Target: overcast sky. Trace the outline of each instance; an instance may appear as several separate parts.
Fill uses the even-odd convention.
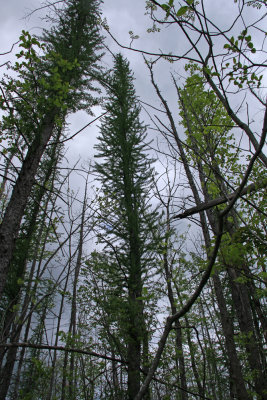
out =
[[[103,15],[107,20],[110,30],[120,43],[126,45],[130,44],[129,30],[140,37],[131,46],[148,51],[167,53],[171,51],[176,54],[181,53],[186,45],[184,37],[180,36],[174,28],[163,28],[160,33],[148,34],[147,30],[152,24],[149,18],[145,13],[145,0],[104,0],[102,7]],[[1,8],[0,21],[0,54],[9,51],[13,43],[17,41],[22,29],[29,30],[31,34],[40,34],[45,22],[41,17],[45,15],[45,10],[40,10],[28,16],[27,15],[44,4],[41,0],[10,0],[5,2]],[[150,82],[149,75],[141,54],[128,50],[122,49],[108,36],[106,44],[113,53],[122,52],[129,60],[135,75],[135,81],[137,93],[140,99],[157,107],[160,106]],[[79,157],[85,161],[93,156],[95,143],[98,132],[97,123],[80,133],[74,140],[68,142],[68,146],[71,150],[66,154],[72,165]],[[178,111],[176,107],[176,95],[170,77],[170,71],[184,75],[183,63],[171,65],[163,60],[156,65],[156,78],[164,95],[169,100],[174,114],[178,117]],[[205,4],[212,20],[220,25],[225,27],[230,25],[236,10],[237,4],[232,0],[205,0]],[[69,117],[70,124],[69,129],[70,135],[87,123],[93,118],[83,113],[78,113]],[[251,20],[256,19],[260,12],[251,7],[246,7],[245,13]],[[103,60],[106,66],[110,68],[112,64],[112,56],[107,52]],[[0,64],[12,58],[12,55],[0,56]],[[95,112],[96,117],[101,111],[98,107]],[[257,41],[256,31],[254,32],[256,43]],[[203,45],[203,52],[205,55],[206,49]],[[143,117],[149,122],[144,112]],[[255,114],[260,110],[256,109]]]
[[[160,50],[160,39],[163,47],[164,42],[161,35],[149,35],[146,31],[151,25],[149,18],[145,15],[145,5],[144,0],[127,1],[123,0],[117,0],[115,1],[105,0],[102,6],[103,14],[106,17],[111,30],[114,35],[119,41],[125,45],[129,45],[131,43],[129,32],[131,30],[140,36],[140,40],[133,42],[140,48],[145,45],[148,51],[153,48],[156,52]],[[40,34],[46,22],[43,18],[47,10],[38,10],[33,13],[31,12],[41,7],[44,3],[38,0],[10,0],[2,7],[0,17],[0,53],[2,54],[9,51],[14,43],[18,41],[20,34],[23,29],[27,30],[32,34]],[[144,65],[142,55],[131,51],[124,50],[118,47],[110,37],[107,37],[106,44],[113,53],[121,52],[128,57],[136,78],[135,83],[138,96],[144,101],[149,103],[158,102],[151,87],[147,69]],[[74,140],[68,142],[68,146],[71,150],[67,152],[67,156],[71,165],[79,158],[85,161],[92,158],[94,151],[93,147],[96,142],[96,138],[98,134],[97,122],[79,134]],[[91,121],[92,117],[82,112],[75,114],[67,118],[70,123],[69,130],[70,135],[81,128],[87,123]],[[13,52],[0,57],[0,65],[9,60],[14,60],[14,56],[19,46],[15,46]],[[103,61],[107,68],[112,67],[112,56],[107,51]],[[161,80],[166,90],[170,84],[168,73],[166,72],[165,80],[162,73]],[[101,112],[100,108],[95,108],[95,116],[98,116]],[[166,48],[170,50],[172,46],[166,46]],[[147,118],[144,113],[143,118]]]

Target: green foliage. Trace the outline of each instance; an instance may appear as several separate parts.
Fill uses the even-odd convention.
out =
[[[5,76],[1,83],[0,107],[3,113],[1,125],[2,141],[7,144],[1,153],[8,158],[14,155],[21,164],[27,150],[40,133],[44,117],[51,112],[56,112],[53,140],[61,138],[66,117],[69,112],[83,109],[89,111],[99,101],[91,94],[98,91],[94,82],[99,80],[108,92],[102,103],[107,114],[101,121],[96,170],[101,187],[96,196],[98,208],[93,221],[101,251],[92,252],[84,264],[78,293],[79,315],[76,335],[63,331],[59,331],[59,341],[69,347],[89,348],[102,354],[111,354],[127,360],[129,345],[134,342],[142,349],[145,367],[150,366],[152,357],[145,348],[145,335],[151,340],[159,336],[159,324],[154,315],[159,297],[165,300],[166,288],[163,283],[164,261],[171,262],[170,275],[166,282],[171,283],[174,293],[174,306],[178,309],[184,305],[194,292],[207,267],[207,258],[215,241],[211,239],[211,249],[196,245],[197,252],[186,253],[176,247],[180,239],[171,232],[161,237],[161,218],[150,203],[154,172],[146,143],[146,127],[140,120],[140,107],[134,88],[134,79],[128,63],[120,54],[114,57],[114,68],[105,75],[98,64],[102,43],[98,24],[109,30],[106,20],[99,16],[99,1],[87,0],[65,0],[65,5],[55,16],[59,23],[39,38],[33,37],[26,31],[22,32],[16,61],[12,67],[12,76]],[[185,68],[189,75],[184,86],[180,91],[180,117],[186,136],[185,151],[191,167],[198,171],[204,197],[209,200],[228,193],[228,186],[236,187],[246,167],[233,133],[233,123],[213,91],[207,87],[201,68],[191,63]],[[41,278],[38,271],[30,277],[27,268],[30,262],[40,262],[39,267],[53,252],[44,249],[47,242],[53,248],[61,218],[53,214],[47,218],[46,213],[55,198],[53,180],[47,170],[57,167],[52,145],[44,154],[35,180],[39,182],[32,190],[18,235],[5,294],[6,302],[1,308],[14,314],[13,324],[20,322],[21,304],[19,300],[21,294],[29,297],[31,306],[35,306],[31,342],[41,343],[45,340],[47,312],[56,306],[49,293],[55,289],[50,269]],[[179,373],[178,357],[183,353],[186,365],[186,376],[189,389],[201,397],[206,395],[211,398],[227,399],[229,381],[228,360],[225,354],[224,332],[221,325],[213,287],[208,282],[195,305],[181,321],[183,352],[177,349],[175,328],[171,331],[156,375],[166,383],[155,382],[155,397],[165,399],[181,398],[181,390],[173,385]],[[234,311],[225,270],[232,268],[237,276],[232,283],[251,292],[256,284],[251,301],[258,300],[254,310],[256,324],[257,313],[266,295],[266,243],[263,211],[266,207],[266,194],[263,189],[245,195],[255,209],[244,202],[236,207],[244,223],[240,228],[233,213],[228,215],[218,257],[212,273],[214,279],[216,273],[224,278],[223,294],[235,331],[238,331],[238,320]],[[105,361],[93,357],[76,355],[74,368],[78,371],[74,397],[79,399],[98,398],[108,399],[126,398],[125,381],[126,369],[117,362]],[[224,58],[221,71],[205,65],[204,73],[223,80],[226,76],[240,90],[246,85],[260,87],[262,78],[247,60],[257,52],[254,38],[245,29],[237,38],[232,36],[224,46]],[[52,353],[35,349],[26,352],[20,395],[21,400],[46,398],[51,377],[50,358]],[[162,23],[168,24],[171,18],[181,26],[193,21],[196,11],[197,1],[187,0],[182,3],[170,0],[160,6],[166,12]],[[235,338],[245,378],[250,386],[258,372],[249,368],[244,349],[253,338],[253,331],[246,333],[236,333]],[[64,365],[65,355],[60,354],[56,363],[55,388],[62,379],[63,370],[68,381],[72,380],[74,371]],[[251,181],[261,183],[266,174],[261,164],[256,162],[251,175]],[[109,378],[118,372],[122,375],[118,392]],[[201,384],[206,385],[201,395],[192,366],[193,357]],[[73,300],[68,288],[57,291],[66,299]],[[267,1],[250,1],[246,4],[259,8]],[[153,13],[157,8],[151,1],[147,1],[147,10]],[[155,20],[148,32],[160,32]],[[226,205],[220,205],[210,213],[214,216]],[[171,53],[163,57],[171,63],[174,59]],[[58,386],[54,392],[55,399],[61,396]],[[133,32],[129,31],[131,40],[139,38]],[[56,270],[63,264],[55,259]],[[262,334],[257,333],[259,347]],[[180,246],[186,248],[187,241]]]
[[[17,60],[11,68],[16,76],[6,76],[1,82],[0,106],[4,113],[0,127],[3,133],[0,140],[7,140],[8,144],[5,148],[5,152],[15,152],[21,159],[21,154],[14,146],[16,135],[22,136],[24,140],[21,146],[22,153],[39,134],[44,119],[50,112],[56,112],[55,121],[58,127],[62,127],[67,113],[81,109],[85,109],[90,112],[92,106],[99,102],[91,93],[99,90],[92,83],[96,81],[99,70],[98,62],[102,55],[99,51],[101,49],[102,39],[99,32],[98,21],[98,13],[99,1],[91,0],[86,2],[74,0],[68,0],[65,7],[58,14],[58,24],[53,26],[50,31],[45,30],[43,36],[37,39],[24,30],[21,35],[19,47],[23,49],[16,54]]]
[[[22,202],[25,212],[20,225],[20,233],[12,232],[12,236],[18,236],[2,304],[5,313],[1,315],[1,326],[7,314],[12,316],[12,327],[8,326],[7,331],[14,329],[20,334],[19,320],[15,316],[21,309],[21,301],[27,300],[23,317],[32,318],[32,314],[28,312],[31,307],[34,312],[35,323],[31,329],[38,325],[32,337],[33,343],[42,343],[47,310],[55,306],[51,297],[56,288],[50,273],[46,273],[44,260],[50,256],[52,252],[46,251],[45,244],[49,243],[52,250],[58,222],[50,212],[50,206],[54,207],[56,192],[52,182],[56,176],[55,170],[62,148],[59,143],[63,133],[65,119],[68,113],[82,109],[90,112],[93,105],[98,104],[96,82],[100,69],[97,63],[101,57],[102,38],[99,32],[99,2],[95,0],[65,0],[61,7],[53,9],[52,28],[45,30],[43,36],[38,38],[32,36],[24,30],[20,37],[19,49],[15,63],[11,66],[12,74],[4,76],[1,82],[1,95],[0,99],[1,115],[1,140],[5,147],[3,153],[8,163],[14,155],[16,168],[10,167],[8,172],[16,179],[26,159],[33,158],[32,165],[39,163],[39,170],[28,168],[28,179],[32,184],[27,193],[27,205]],[[37,350],[29,359],[25,358],[24,363],[21,398],[43,398],[50,380],[48,362]],[[38,266],[37,270],[29,270],[30,264]],[[47,125],[49,119],[48,134],[44,132]],[[54,141],[56,145],[50,145],[49,140]]]
[[[7,92],[6,96],[2,99],[2,110],[9,111],[8,115],[3,117],[4,125],[4,129],[10,128],[14,125],[18,125],[18,116],[20,117],[19,124],[19,129],[25,133],[26,138],[30,140],[29,133],[30,128],[36,129],[41,113],[47,113],[55,107],[63,111],[68,108],[67,101],[70,90],[69,83],[65,78],[66,71],[70,71],[77,67],[77,60],[74,60],[71,64],[68,60],[64,60],[61,55],[54,52],[48,52],[46,46],[38,41],[27,32],[23,31],[20,37],[21,43],[18,45],[24,49],[20,53],[16,54],[18,60],[12,68],[18,77],[17,79],[9,77],[7,81],[2,81],[3,86]],[[26,126],[22,119],[29,120],[25,116],[30,113],[32,118],[30,120],[32,125]],[[11,103],[18,113],[10,112]],[[50,67],[43,71],[44,65],[50,64]],[[39,55],[36,53],[39,49],[45,54]],[[33,123],[34,118],[38,119]]]
[[[181,6],[177,11],[174,5],[174,0],[169,0],[168,3],[161,4],[161,8],[166,12],[166,19],[168,18],[171,12],[172,11],[175,16],[179,18],[186,19],[193,19],[194,17],[194,6],[198,4],[196,1],[194,5],[194,0],[187,0],[185,1],[187,5],[185,6]]]
[[[239,156],[240,152],[236,150],[236,145],[234,135],[232,131],[233,123],[213,91],[205,87],[204,79],[198,66],[190,63],[185,68],[190,74],[186,81],[185,86],[180,91],[180,115],[182,118],[181,124],[186,130],[188,150],[188,155],[194,166],[201,166],[203,173],[207,178],[206,185],[211,198],[215,198],[221,195],[221,176],[223,175],[229,184],[235,185],[238,181],[239,175],[241,171],[239,164]],[[219,209],[225,206],[218,206]]]
[[[247,2],[246,5],[248,6],[252,6],[254,8],[261,9],[262,5],[265,5],[266,7],[267,3],[266,0],[251,0]]]
[[[29,361],[27,370],[24,374],[24,381],[19,391],[19,400],[34,400],[41,397],[38,396],[43,396],[48,390],[48,384],[51,372],[51,368],[47,364],[46,360],[41,358],[39,353],[35,356],[33,355]]]
[[[261,85],[263,75],[258,75],[249,65],[246,59],[242,60],[241,54],[245,54],[250,53],[255,54],[257,50],[254,46],[251,35],[248,35],[248,31],[245,28],[241,33],[236,40],[233,35],[229,40],[230,41],[223,46],[228,51],[228,55],[231,56],[232,68],[229,61],[227,61],[222,68],[222,71],[231,69],[227,74],[229,77],[229,82],[233,81],[234,85],[235,85],[242,89],[244,84],[256,86],[258,89]]]
[[[103,119],[101,127],[101,134],[99,138],[99,144],[95,147],[98,151],[97,157],[101,157],[103,161],[95,165],[102,184],[102,195],[99,200],[102,214],[102,223],[107,236],[116,237],[121,244],[122,251],[130,252],[127,244],[131,239],[131,229],[135,230],[135,234],[141,247],[141,253],[150,249],[149,241],[153,241],[152,233],[155,226],[155,214],[148,203],[147,198],[152,182],[153,174],[151,167],[151,162],[146,154],[147,148],[145,144],[146,135],[144,126],[139,121],[140,108],[134,91],[133,78],[129,68],[128,62],[118,55],[115,60],[114,73],[106,77],[106,85],[108,89],[108,96],[105,106],[108,113]]]
[[[67,106],[68,110],[73,111],[84,109],[89,113],[92,106],[99,102],[91,93],[99,91],[96,87],[95,82],[97,80],[101,70],[98,62],[102,56],[102,38],[99,31],[99,21],[100,15],[99,8],[100,2],[97,0],[66,0],[66,6],[59,13],[58,17],[59,23],[53,26],[49,31],[45,29],[41,39],[46,43],[48,53],[50,56],[45,64],[45,69],[52,68],[55,74],[54,78],[61,87],[63,94],[68,90],[68,95],[64,102]],[[58,77],[63,78],[62,84],[58,81]],[[63,83],[68,86],[62,87]]]
[[[189,9],[189,7],[188,6],[184,6],[182,7],[178,10],[176,14],[178,17],[182,16],[187,13],[187,12]]]

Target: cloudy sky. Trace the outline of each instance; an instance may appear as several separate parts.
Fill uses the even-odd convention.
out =
[[[147,30],[152,24],[148,15],[145,15],[145,0],[104,0],[102,5],[103,15],[107,20],[110,30],[120,43],[127,46],[131,44],[129,30],[140,37],[131,46],[148,52],[163,53],[173,52],[180,55],[186,48],[187,44],[184,38],[175,27],[163,27],[160,33],[148,34]],[[29,30],[31,34],[40,34],[43,27],[46,23],[43,18],[47,9],[40,9],[33,13],[33,11],[43,6],[44,2],[37,0],[9,0],[1,7],[0,22],[0,53],[8,52],[17,40],[22,29]],[[159,107],[159,102],[150,83],[149,75],[141,54],[130,50],[122,49],[108,36],[106,42],[109,49],[114,53],[121,51],[129,60],[135,75],[135,81],[137,93],[141,100]],[[67,155],[71,165],[79,158],[85,161],[93,157],[95,143],[98,132],[97,123],[86,129],[73,140],[67,143],[70,150]],[[175,116],[178,116],[175,91],[170,78],[170,72],[184,76],[183,62],[171,64],[163,60],[157,63],[155,70],[157,82],[159,82],[163,95],[167,98]],[[230,27],[238,10],[234,0],[215,0],[205,0],[207,13],[215,23],[224,28]],[[93,118],[83,113],[78,113],[69,117],[69,134],[71,135],[88,123]],[[246,7],[244,13],[245,18],[253,21],[263,14],[255,8]],[[112,67],[112,57],[107,51],[103,61],[107,68]],[[8,60],[12,60],[12,54],[0,56],[0,65]],[[101,113],[100,108],[95,108],[95,117]],[[260,106],[253,111],[253,116],[260,112]],[[204,42],[202,47],[203,55],[207,51]],[[257,32],[253,31],[254,38],[257,45]],[[143,117],[148,124],[149,120],[144,112]],[[218,46],[223,47],[223,43],[218,42]],[[152,137],[155,138],[155,133],[151,132]],[[264,28],[264,21],[260,22]]]
[[[106,17],[111,31],[118,40],[123,44],[127,46],[131,42],[129,30],[140,36],[140,39],[134,42],[139,48],[145,46],[148,51],[152,50],[157,52],[164,47],[164,41],[161,35],[149,35],[146,31],[151,25],[149,18],[145,15],[145,4],[144,0],[127,1],[121,0],[112,1],[107,0],[102,4],[103,13],[103,17]],[[39,35],[42,31],[42,27],[47,26],[44,17],[48,9],[40,9],[45,3],[38,0],[9,0],[2,9],[0,16],[0,65],[10,60],[14,60],[14,55],[17,51],[18,47],[16,44],[12,53],[3,54],[9,52],[13,44],[17,42],[22,30],[27,30],[32,34]],[[147,69],[145,65],[141,54],[127,50],[122,49],[108,36],[106,42],[109,49],[114,53],[121,52],[128,57],[132,69],[134,70],[136,81],[135,81],[137,93],[143,101],[157,105],[157,101],[151,87]],[[68,143],[69,150],[67,156],[70,165],[73,165],[77,159],[82,159],[85,163],[93,157],[99,123],[95,123],[86,129],[75,138]],[[71,135],[91,121],[92,117],[87,115],[83,111],[69,117],[69,135]],[[103,61],[104,65],[109,69],[112,65],[112,55],[107,51]],[[165,74],[165,66],[161,75],[161,81],[167,89],[170,84],[168,73]],[[101,115],[101,109],[97,107],[94,111],[96,116]],[[2,67],[0,73],[4,73],[4,67]],[[171,46],[166,46],[170,50]],[[143,118],[147,118],[144,113]]]

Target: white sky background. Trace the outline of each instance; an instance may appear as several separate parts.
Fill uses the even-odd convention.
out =
[[[177,29],[163,27],[161,33],[148,34],[146,30],[152,26],[149,16],[145,15],[145,0],[104,0],[102,7],[103,15],[107,20],[110,30],[120,43],[128,46],[131,42],[129,32],[130,30],[141,37],[133,42],[132,47],[159,53],[160,51],[167,53],[171,51],[175,54],[180,54],[186,45],[184,37],[179,35]],[[18,39],[22,29],[28,30],[32,34],[40,34],[42,26],[47,24],[40,18],[45,15],[46,10],[41,10],[34,13],[29,17],[25,16],[45,3],[39,0],[11,0],[2,2],[0,18],[0,53],[7,52]],[[135,76],[136,91],[141,100],[159,107],[159,101],[150,82],[149,74],[141,54],[128,50],[122,49],[108,36],[106,44],[113,53],[122,52],[128,59]],[[79,159],[86,164],[88,160],[93,159],[94,147],[98,133],[99,122],[87,128],[71,141],[67,142],[66,146],[68,147],[67,156],[70,167]],[[162,59],[155,67],[155,77],[163,94],[167,99],[178,122],[177,98],[170,77],[170,71],[184,76],[183,66],[185,62],[170,64]],[[237,4],[232,0],[204,0],[205,5],[213,20],[221,26],[229,26],[237,9]],[[70,136],[94,118],[82,112],[78,113],[69,117],[69,134]],[[245,7],[245,13],[251,21],[257,18],[262,12],[250,7]],[[112,67],[112,57],[107,51],[103,61],[107,69]],[[258,119],[260,128],[262,118],[258,114],[261,108],[258,103],[251,115]],[[13,58],[11,53],[0,57],[0,65]],[[78,177],[73,182],[75,191],[81,184]],[[95,110],[95,116],[101,114],[101,110],[99,106]],[[150,122],[147,116],[144,112],[142,116],[146,123]],[[156,134],[152,130],[149,137],[154,138]],[[257,45],[257,35],[253,43]],[[14,55],[19,47],[14,47]],[[0,74],[4,71],[1,67]],[[80,195],[83,196],[83,188]],[[206,52],[205,46],[202,51]],[[255,36],[258,32],[253,32]]]

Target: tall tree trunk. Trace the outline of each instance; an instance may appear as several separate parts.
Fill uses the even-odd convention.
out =
[[[3,177],[0,188],[0,198],[1,202],[3,199],[3,203],[1,207],[3,207],[1,211],[0,209],[0,214],[2,220],[2,216],[1,214],[4,214],[4,210],[5,200],[4,202],[5,191],[6,185],[8,181],[8,176],[11,168],[13,157],[14,159],[14,152],[10,152],[8,157],[6,157],[5,167],[4,170]],[[14,141],[14,146],[15,148],[20,145],[23,140],[22,140],[18,134]]]
[[[48,142],[53,132],[56,112],[54,110],[44,118],[42,126],[39,133],[35,137],[32,144],[29,148],[27,154],[23,163],[17,180],[13,188],[11,197],[6,209],[0,228],[0,299],[1,299],[5,285],[10,264],[12,259],[12,255],[15,247],[15,242],[26,205],[32,189],[39,164]]]
[[[45,206],[42,220],[40,223],[39,235],[37,237],[33,256],[33,260],[30,271],[28,281],[22,306],[20,315],[19,315],[18,322],[13,324],[13,329],[11,333],[9,338],[11,342],[18,342],[22,331],[25,318],[28,309],[29,309],[31,302],[30,292],[36,293],[37,287],[37,280],[32,288],[32,282],[34,274],[36,269],[37,259],[37,254],[39,250],[40,243],[41,237],[43,233],[44,228],[47,230],[45,223],[46,217],[46,212],[49,201],[49,198],[48,198]],[[18,348],[16,347],[12,347],[8,349],[6,359],[6,363],[3,369],[0,377],[0,381],[5,382],[0,385],[0,399],[3,398],[4,399],[7,394],[11,381],[13,371],[17,356]],[[32,314],[30,314],[28,318],[26,328],[25,335],[28,335],[31,323]],[[40,270],[40,262],[37,271],[37,277]],[[14,313],[13,320],[18,316]],[[27,257],[25,257],[24,262],[27,263]],[[22,354],[24,354],[25,349],[22,349]]]
[[[142,365],[143,363],[143,370],[145,373],[146,374],[148,370],[149,360],[149,332],[146,326],[146,324],[143,316],[144,335],[143,336],[143,352],[142,356],[143,360]],[[151,400],[151,396],[149,386],[147,390],[147,391],[144,395],[144,400]]]
[[[229,278],[232,296],[241,333],[244,334],[244,345],[246,349],[248,360],[253,377],[256,392],[260,399],[267,400],[267,387],[266,376],[264,376],[263,366],[261,364],[261,355],[258,347],[259,343],[256,339],[252,313],[247,288],[244,284],[238,283],[238,278],[239,276],[233,268],[228,268]]]
[[[233,384],[240,399],[249,399],[250,397],[247,392],[241,370],[240,362],[238,359],[234,338],[234,331],[232,322],[227,309],[219,277],[216,271],[213,277],[213,281],[217,300],[220,312],[220,316],[223,330],[225,336],[228,359],[229,359],[229,368],[231,388]],[[198,159],[197,163],[200,180],[204,194],[205,201],[211,200],[207,187],[207,178],[203,170],[202,162]],[[199,151],[197,143],[191,130],[190,120],[187,117],[187,110],[184,108],[185,117],[187,120],[188,129],[192,144],[192,149],[197,155]],[[212,229],[215,235],[218,229],[215,216],[212,210],[207,210],[207,215]],[[210,246],[210,241],[209,234],[205,234],[207,231],[206,227],[203,231],[206,246],[208,249]],[[212,164],[217,177],[221,177],[218,165]],[[200,204],[199,200],[195,196],[196,205]],[[235,215],[232,216],[235,220]],[[235,213],[232,212],[231,215]]]
[[[71,314],[70,322],[69,331],[72,335],[73,341],[72,343],[75,344],[76,340],[77,328],[77,289],[81,266],[82,256],[83,252],[85,216],[87,200],[87,180],[86,182],[84,196],[82,212],[80,226],[80,231],[78,247],[77,257],[74,274],[73,287],[72,293]],[[70,400],[76,400],[76,394],[75,389],[77,385],[76,379],[77,377],[77,373],[75,367],[75,354],[72,352],[70,355],[69,393]]]
[[[23,347],[20,352],[19,359],[18,367],[16,373],[13,395],[12,400],[18,400],[19,396],[19,387],[21,378],[22,368],[24,363],[24,359],[26,351],[26,349],[27,348]],[[31,323],[31,316],[30,316],[27,321],[27,322],[24,335],[23,337],[23,341],[24,343],[27,342],[29,335]]]
[[[55,341],[54,346],[58,345],[59,338],[59,334],[61,323],[63,311],[63,308],[68,284],[68,280],[70,275],[70,264],[69,266],[65,282],[62,295],[61,296],[60,306],[58,316],[56,332],[55,337]],[[56,372],[57,352],[58,351],[54,351],[51,368],[51,375],[49,389],[47,397],[47,400],[51,400],[52,398],[53,390],[55,389],[54,386]]]
[[[245,284],[238,281],[242,277],[242,273],[236,268],[225,263],[225,266],[228,274],[233,302],[236,312],[236,316],[239,323],[240,330],[245,336],[245,346],[250,367],[253,372],[253,378],[256,392],[264,399],[264,392],[267,388],[266,380],[263,373],[263,368],[261,364],[261,356],[257,342],[253,321],[249,291],[249,287]],[[238,227],[235,212],[232,210],[230,214],[233,219],[233,223],[226,222],[226,230],[231,238]],[[214,163],[214,167],[218,181],[218,185],[222,195],[228,192],[222,179],[219,166]],[[200,172],[200,178],[206,201],[211,200],[206,185],[205,175],[202,169],[202,165],[199,163],[198,167]],[[213,232],[217,232],[217,225],[215,221],[214,212],[211,210],[207,210],[207,214],[209,218]],[[245,259],[243,264],[246,264]],[[229,329],[226,330],[230,333]]]
[[[204,388],[201,382],[201,380],[196,363],[194,350],[189,329],[186,329],[187,334],[187,338],[190,354],[192,368],[193,372],[197,385],[200,396],[204,397]],[[185,320],[186,324],[189,328],[190,325],[187,316],[185,316]]]
[[[142,291],[141,289],[142,285],[139,274],[133,274],[130,278],[128,297],[129,313],[129,319],[127,351],[128,377],[128,400],[134,400],[134,399],[140,388],[140,379],[141,357],[142,329],[142,314],[141,303],[139,299],[142,295]]]
[[[242,375],[241,367],[239,359],[237,354],[236,347],[234,339],[234,334],[233,323],[231,318],[228,312],[222,288],[220,279],[216,271],[213,276],[213,280],[216,297],[218,304],[220,312],[220,317],[223,331],[225,339],[225,344],[227,352],[229,365],[230,385],[236,393],[237,399],[242,400],[251,399],[251,396],[248,395],[243,379],[241,379]]]
[[[158,192],[161,202],[165,206],[166,216],[165,248],[163,256],[164,269],[166,278],[167,289],[167,293],[171,308],[172,315],[176,314],[177,310],[175,303],[174,295],[172,287],[172,283],[173,279],[169,262],[168,258],[169,252],[169,241],[171,231],[170,222],[170,202],[172,197],[170,192],[168,198],[167,203],[165,203],[163,199]],[[181,387],[181,392],[180,396],[181,400],[188,400],[187,386],[187,382],[185,370],[185,363],[183,347],[182,334],[182,330],[181,325],[179,320],[176,320],[174,326],[175,324],[175,333],[176,337],[175,339],[176,355],[178,362],[177,369],[179,386]]]

